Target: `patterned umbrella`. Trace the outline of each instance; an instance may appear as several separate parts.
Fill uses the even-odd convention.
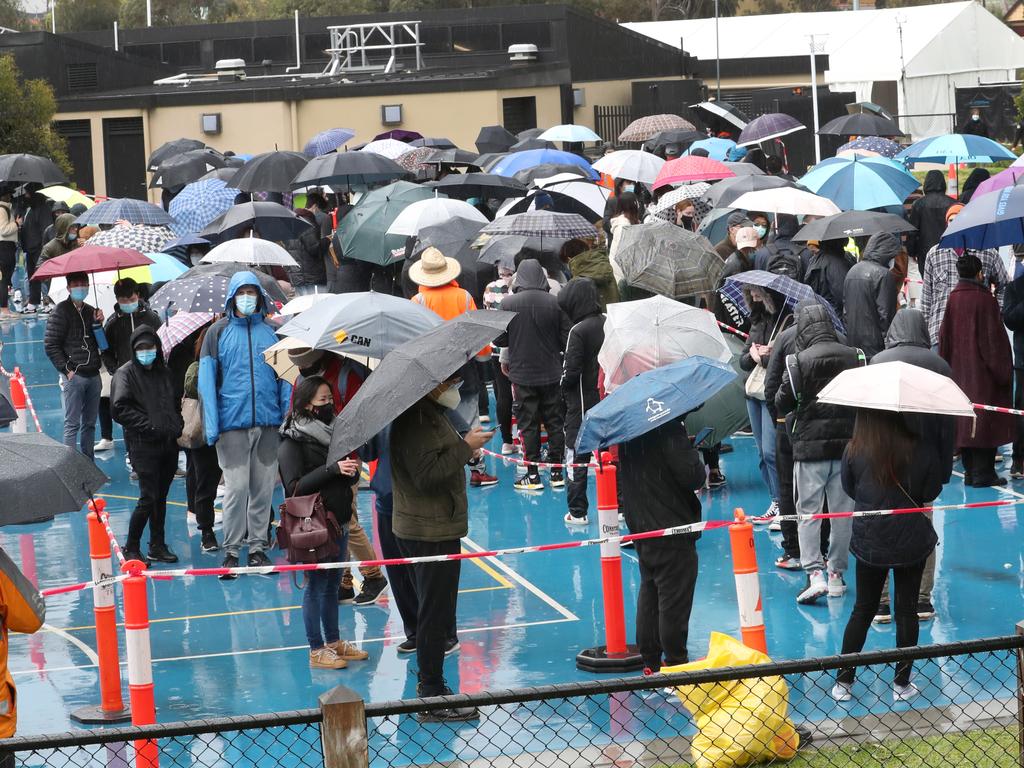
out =
[[[755,144],[805,129],[804,125],[794,118],[788,115],[780,113],[769,113],[760,116],[751,121],[740,133],[738,144],[742,146]]]
[[[546,211],[538,212],[534,211],[499,218],[483,227],[481,234],[500,235],[518,235],[569,239],[578,238],[586,239],[596,237],[597,229],[579,214],[554,213]]]
[[[699,182],[691,184],[684,185],[672,190],[661,196],[656,204],[649,208],[649,212],[671,221],[671,216],[676,205],[686,200],[692,200],[696,211],[695,218],[699,223],[714,207],[703,198],[711,187],[708,183]]]
[[[354,138],[355,132],[346,128],[331,128],[317,134],[308,141],[304,147],[303,151],[306,156],[312,158],[335,151]]]
[[[377,154],[392,160],[394,160],[410,150],[410,146],[402,141],[387,138],[370,142],[358,151]]]
[[[111,199],[98,203],[77,218],[76,223],[80,225],[116,224],[120,219],[134,224],[142,224],[154,226],[170,224],[174,221],[171,215],[160,207],[149,202],[127,198]]]
[[[169,212],[184,229],[191,233],[198,233],[211,222],[231,208],[239,191],[227,186],[226,182],[219,179],[207,179],[188,184],[170,203]]]
[[[150,303],[151,308],[162,315],[172,309],[182,312],[195,312],[220,313],[224,312],[231,275],[216,273],[196,273],[194,268],[182,276],[167,283],[152,296]],[[269,300],[274,303],[284,303],[286,299],[284,293],[273,278],[260,272],[254,272]],[[228,265],[200,265],[204,267],[223,267]],[[236,265],[240,269],[247,269],[246,265]]]
[[[815,301],[825,308],[836,329],[841,333],[845,332],[844,326],[829,302],[814,292],[811,288],[788,277],[761,270],[752,270],[727,278],[719,291],[749,316],[750,310],[742,290],[744,285],[753,285],[773,290],[782,295],[787,306],[792,310],[803,300]]]
[[[709,241],[703,236],[661,221],[625,227],[618,236],[622,238],[618,251],[617,260],[627,284],[673,299],[679,299],[713,291],[718,282],[724,264]]]
[[[631,122],[619,136],[618,140],[624,142],[642,142],[651,138],[660,132],[669,130],[688,131],[696,131],[695,126],[683,118],[673,114],[660,114],[640,118]]]
[[[411,172],[415,172],[420,166],[424,165],[425,161],[434,154],[434,148],[426,146],[419,146],[408,150],[396,158],[395,162],[402,167]]]
[[[872,156],[881,156],[893,159],[900,150],[900,145],[893,141],[882,137],[869,136],[856,139],[841,146],[837,151],[836,155],[857,154]]]
[[[131,249],[144,253],[151,253],[160,252],[168,241],[173,240],[176,236],[167,226],[152,226],[139,224],[116,226],[109,230],[99,232],[91,237],[88,242],[89,245],[116,248]]]
[[[179,311],[166,320],[157,330],[157,334],[161,341],[165,361],[169,360],[172,350],[192,334],[214,319],[215,314],[211,312],[193,312]]]

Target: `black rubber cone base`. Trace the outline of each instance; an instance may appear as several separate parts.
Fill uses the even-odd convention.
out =
[[[636,645],[628,645],[625,654],[608,654],[605,645],[582,650],[576,657],[576,667],[583,671],[598,673],[627,672],[643,669],[643,661]]]
[[[131,720],[131,714],[130,709],[126,708],[122,710],[114,712],[105,712],[100,705],[83,707],[75,710],[70,713],[71,719],[82,724],[102,724],[109,723],[126,722]]]

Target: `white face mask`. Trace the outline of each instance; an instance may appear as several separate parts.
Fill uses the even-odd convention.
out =
[[[459,390],[454,388],[450,388],[434,398],[437,403],[446,409],[453,410],[457,408],[461,401]]]

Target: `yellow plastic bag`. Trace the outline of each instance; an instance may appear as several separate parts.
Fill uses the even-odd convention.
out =
[[[790,760],[795,754],[800,741],[792,722],[788,718],[788,687],[781,675],[679,687],[675,690],[683,704],[693,716],[699,732],[692,739],[691,747],[696,768],[734,768],[772,759]],[[661,668],[664,673],[689,672],[766,663],[772,661],[767,655],[746,646],[728,635],[712,632],[706,659],[686,664]]]

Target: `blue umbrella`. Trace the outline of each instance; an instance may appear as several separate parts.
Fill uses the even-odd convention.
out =
[[[346,128],[331,128],[317,134],[306,143],[303,150],[304,154],[312,158],[333,152],[355,137],[355,132]]]
[[[538,149],[512,153],[502,158],[490,168],[488,172],[497,175],[511,177],[518,172],[530,169],[543,164],[566,164],[579,166],[587,172],[590,178],[596,180],[600,177],[588,161],[578,155],[553,149]]]
[[[214,178],[199,181],[188,184],[170,203],[170,212],[185,232],[196,233],[202,230],[213,221],[231,208],[239,191],[230,187],[222,180]]]
[[[830,199],[842,210],[865,210],[893,205],[901,205],[908,195],[918,187],[919,183],[901,164],[884,157],[866,157],[855,155],[853,157],[829,158],[816,165],[800,179],[800,184],[811,191]]]
[[[1024,243],[1024,185],[1016,185],[975,197],[960,212],[947,228],[940,241],[940,247],[982,249]]]
[[[693,142],[688,149],[683,155],[688,155],[692,153],[694,149],[703,149],[707,151],[710,158],[716,160],[723,161],[727,159],[731,150],[735,149],[737,146],[736,142],[729,139],[713,137]]]
[[[888,158],[894,158],[900,151],[900,145],[896,142],[883,137],[871,136],[867,136],[858,138],[839,147],[836,153],[838,155],[848,152],[854,153],[859,151]]]
[[[1005,159],[1015,160],[1016,156],[996,141],[980,136],[953,133],[922,140],[915,143],[897,154],[894,159],[903,161],[909,164],[921,162],[950,163],[990,163]]]
[[[175,248],[186,248],[191,245],[211,245],[210,241],[192,234],[187,234],[166,242],[162,250],[165,254]]]
[[[799,302],[806,300],[816,301],[825,308],[836,329],[841,333],[846,332],[842,322],[829,302],[814,292],[811,288],[788,277],[761,270],[751,270],[726,279],[719,291],[749,316],[750,310],[743,294],[743,286],[757,286],[775,291],[783,296],[787,307],[793,310]]]
[[[668,422],[682,420],[686,414],[701,405],[737,376],[731,366],[702,356],[693,356],[674,363],[639,374],[618,388],[585,414],[576,443],[576,453],[586,453],[636,438]]]
[[[145,201],[127,198],[105,200],[95,205],[77,218],[76,223],[83,226],[87,225],[96,226],[103,224],[114,224],[121,220],[125,220],[132,224],[141,224],[157,226],[175,223],[173,217],[158,206]]]
[[[710,242],[715,243],[721,242],[725,238],[728,231],[728,216],[736,209],[728,208],[716,208],[704,216],[699,225],[698,232],[706,237]]]

